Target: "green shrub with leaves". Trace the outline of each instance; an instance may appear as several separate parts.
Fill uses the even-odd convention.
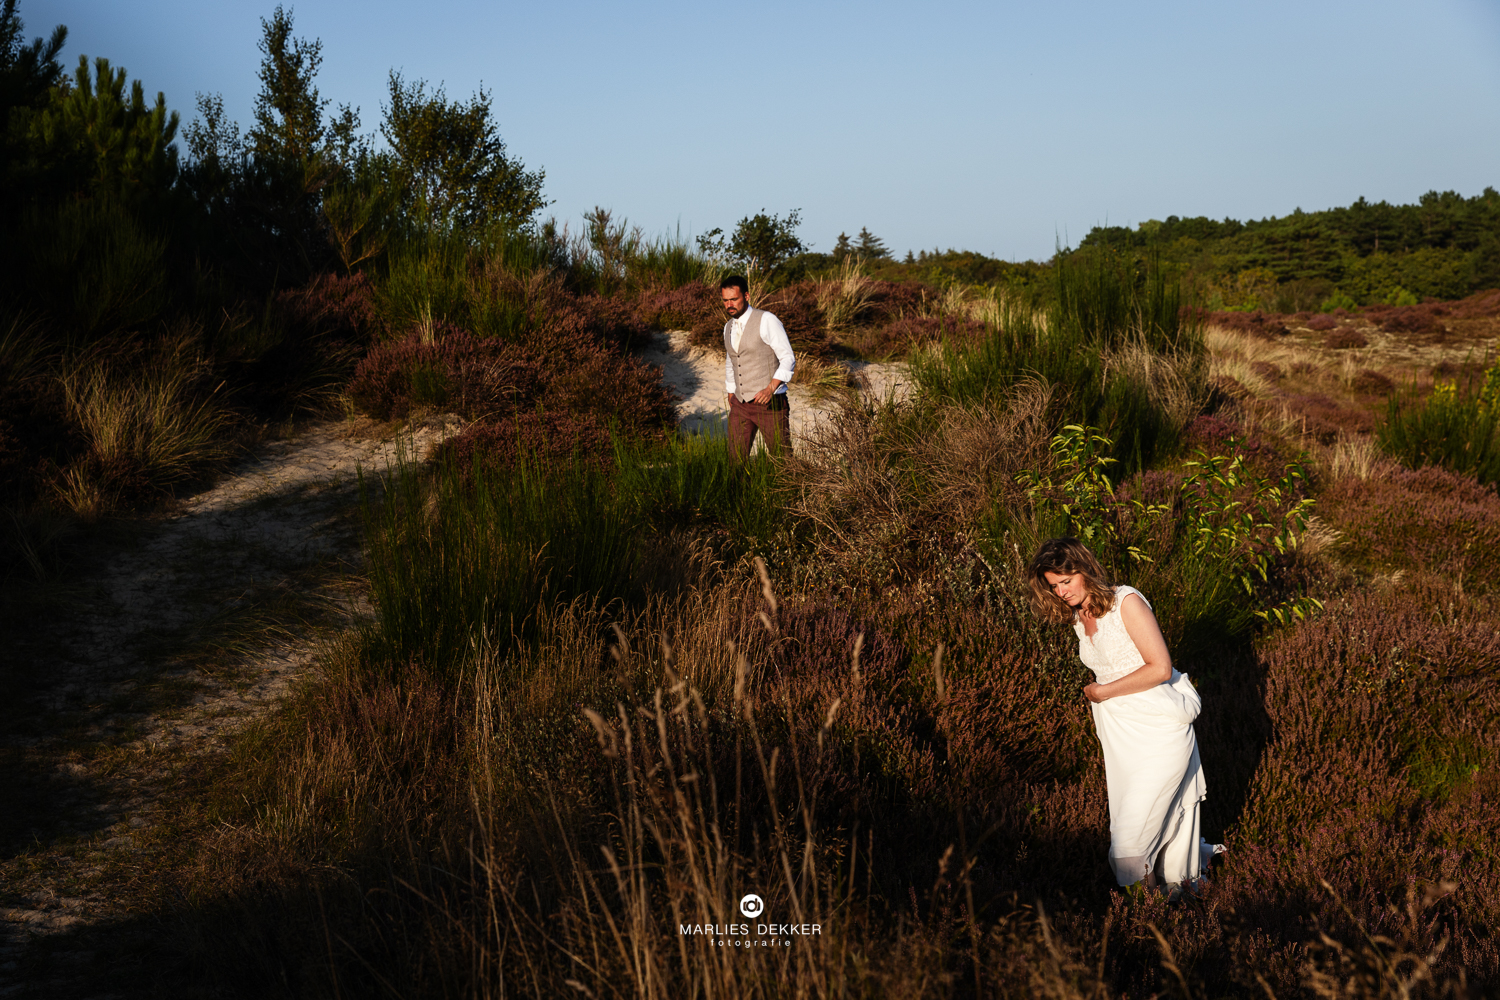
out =
[[[781,265],[807,250],[796,231],[800,224],[800,210],[793,209],[783,218],[762,212],[741,219],[732,234],[726,237],[721,228],[716,228],[701,235],[697,241],[700,252],[706,257],[729,266],[743,268],[747,273],[762,278],[770,277]]]
[[[1410,467],[1441,466],[1462,474],[1475,476],[1482,483],[1500,482],[1500,441],[1496,441],[1500,425],[1500,362],[1473,380],[1438,382],[1429,396],[1422,400],[1414,388],[1393,394],[1388,401],[1385,422],[1377,431],[1377,439],[1386,451]]]
[[[396,189],[406,196],[405,210],[418,222],[438,230],[483,228],[498,220],[524,225],[547,203],[542,197],[543,171],[527,171],[521,161],[508,155],[491,114],[492,96],[481,88],[467,103],[449,100],[441,86],[429,92],[424,80],[407,81],[394,69],[388,80],[389,105],[380,131],[392,148]]]
[[[1021,548],[1032,550],[1045,538],[1069,535],[1083,539],[1122,579],[1150,595],[1170,639],[1191,644],[1215,634],[1235,634],[1251,626],[1256,618],[1283,622],[1301,618],[1322,605],[1316,599],[1282,592],[1276,571],[1297,548],[1314,501],[1303,494],[1305,476],[1294,464],[1275,480],[1255,474],[1231,440],[1231,455],[1201,453],[1183,464],[1179,478],[1158,472],[1136,477],[1118,489],[1110,474],[1112,441],[1093,427],[1069,425],[1052,439],[1048,468],[1018,475],[1028,506],[1019,512],[997,511],[990,522],[992,544],[1008,537]]]

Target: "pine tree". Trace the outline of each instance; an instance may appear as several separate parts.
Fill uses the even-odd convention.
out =
[[[388,79],[390,101],[381,130],[395,157],[401,179],[409,188],[409,210],[425,221],[441,227],[477,227],[503,217],[524,224],[547,203],[542,195],[543,171],[527,171],[521,161],[508,156],[491,114],[491,95],[481,88],[467,104],[448,100],[441,86],[429,94],[422,79],[408,84],[394,69]]]
[[[888,249],[881,240],[869,232],[867,228],[862,227],[854,248],[861,259],[871,260],[875,259],[888,258],[890,254]]]
[[[8,205],[23,200],[30,185],[25,178],[26,173],[28,120],[48,103],[49,89],[63,81],[64,73],[57,57],[66,39],[67,27],[58,24],[48,41],[38,37],[29,45],[23,42],[24,23],[17,13],[17,0],[4,0],[0,5],[0,205]]]
[[[321,99],[314,82],[321,64],[321,41],[292,38],[293,14],[278,5],[269,21],[261,19],[263,36],[258,46],[264,57],[259,71],[261,90],[256,99],[253,125],[247,135],[248,144],[255,157],[284,162],[308,162],[321,148],[325,132],[322,120],[324,108],[331,102]]]
[[[842,261],[853,253],[853,248],[849,239],[846,233],[841,232],[838,237],[832,255],[836,261]]]
[[[62,65],[56,60],[67,37],[67,26],[57,25],[48,41],[38,37],[29,46],[23,42],[24,23],[17,13],[18,0],[4,0],[0,5],[0,129],[7,127],[10,109],[17,107],[37,107],[45,102],[50,87],[61,82],[63,75]]]
[[[95,59],[92,75],[87,57],[81,56],[71,87],[53,87],[50,104],[32,119],[29,134],[32,153],[55,187],[72,191],[122,196],[128,199],[165,193],[178,176],[178,154],[173,142],[179,125],[179,114],[167,111],[164,95],[158,92],[154,105],[147,105],[141,81],[134,81],[126,97],[126,69],[113,69],[106,58]]]

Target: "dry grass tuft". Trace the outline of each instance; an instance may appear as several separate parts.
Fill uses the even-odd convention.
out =
[[[1135,384],[1145,386],[1152,403],[1161,409],[1178,426],[1185,426],[1203,410],[1202,388],[1208,383],[1201,377],[1204,362],[1202,357],[1187,353],[1174,356],[1152,350],[1142,338],[1132,342],[1122,349],[1110,353],[1105,359],[1106,371],[1113,369],[1119,371]]]
[[[1366,481],[1378,473],[1393,471],[1397,466],[1381,450],[1373,438],[1361,435],[1342,435],[1333,447],[1327,451],[1326,466],[1331,476],[1336,480],[1350,477]]]
[[[83,520],[91,520],[120,501],[128,501],[164,491],[228,457],[231,450],[227,432],[232,419],[214,390],[204,391],[210,365],[184,342],[169,345],[144,366],[128,368],[100,359],[84,359],[60,377],[67,409],[89,449],[88,461],[71,464],[56,487],[60,499]]]
[[[815,400],[822,401],[835,394],[854,387],[853,373],[847,365],[811,354],[807,354],[797,360],[795,385],[809,391]]]
[[[1298,367],[1307,371],[1322,370],[1323,362],[1318,354],[1287,343],[1266,340],[1245,332],[1220,326],[1209,326],[1205,332],[1205,342],[1210,354],[1210,378],[1214,380],[1230,380],[1247,390],[1251,397],[1264,397],[1273,393],[1274,383],[1266,374],[1273,369],[1264,366],[1275,366],[1276,370]]]
[[[878,283],[863,273],[863,263],[857,257],[845,257],[835,276],[817,281],[814,288],[817,303],[822,312],[828,336],[833,339],[849,331],[868,309]]]

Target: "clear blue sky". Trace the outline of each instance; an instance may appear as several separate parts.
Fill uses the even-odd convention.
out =
[[[1358,197],[1409,203],[1431,188],[1471,195],[1500,182],[1500,5],[1491,0],[1263,0],[1240,2],[869,3],[435,2],[305,0],[292,4],[298,35],[323,40],[322,96],[360,107],[367,132],[378,125],[389,69],[444,85],[450,97],[467,97],[481,83],[494,94],[495,117],[512,154],[545,171],[549,211],[576,228],[582,212],[600,204],[656,233],[677,228],[692,236],[759,210],[802,209],[802,238],[827,251],[839,233],[867,226],[895,251],[952,246],[1012,259],[1047,258],[1056,240],[1076,242],[1095,223],[1130,224],[1167,215],[1255,218],[1346,204]],[[195,92],[221,92],[230,116],[247,126],[257,87],[259,23],[275,3],[89,0],[21,0],[28,38],[68,25],[67,67],[82,54],[107,56],[192,120]]]

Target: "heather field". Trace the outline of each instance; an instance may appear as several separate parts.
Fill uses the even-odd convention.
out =
[[[1210,279],[1157,246],[1090,240],[1045,262],[947,273],[941,254],[902,269],[871,235],[829,257],[803,252],[796,215],[746,217],[731,234],[650,237],[601,208],[574,226],[543,219],[542,176],[504,152],[482,93],[465,104],[393,74],[381,153],[267,76],[267,116],[242,140],[206,98],[178,163],[175,115],[124,96],[125,77],[98,63],[61,88],[56,46],[21,47],[12,2],[4,10],[9,131],[0,292],[0,579],[0,996],[327,997],[1482,997],[1500,992],[1500,358],[1500,289],[1484,287],[1489,247],[1448,246],[1451,296],[1299,284],[1247,268]],[[1203,694],[1204,835],[1227,846],[1201,894],[1178,901],[1112,879],[1104,775],[1073,634],[1031,617],[1021,571],[1040,540],[1083,536],[1114,575],[1150,597],[1175,659]],[[722,433],[685,400],[722,362],[720,278],[746,268],[753,302],[781,317],[800,358],[792,403],[808,412],[791,456],[731,463]],[[264,25],[268,68],[313,57],[280,8]],[[456,178],[431,166],[433,119],[478,151]],[[69,129],[89,115],[116,114],[127,156]],[[1492,194],[1438,209],[1488,213]],[[762,918],[740,916],[746,894],[762,898]]]
[[[89,878],[106,916],[52,936],[20,959],[40,977],[84,947],[100,980],[160,995],[636,995],[1481,996],[1497,983],[1496,727],[1494,577],[1500,506],[1481,451],[1447,462],[1429,424],[1489,418],[1497,294],[1423,307],[1310,315],[1200,314],[1168,283],[1136,282],[1120,270],[1059,268],[1050,305],[985,290],[880,284],[851,268],[767,292],[821,378],[825,417],[789,460],[732,468],[719,437],[680,437],[661,372],[633,354],[661,328],[714,331],[712,266],[677,285],[634,258],[616,289],[588,286],[590,255],[506,266],[507,247],[475,251],[450,275],[458,307],[430,328],[392,311],[392,276],[323,277],[277,301],[287,326],[349,361],[321,392],[367,437],[440,422],[457,431],[368,466],[345,501],[359,547],[351,617],[269,614],[209,636],[203,671],[276,634],[314,656],[287,693],[227,732],[218,751],[177,770],[150,828]],[[1038,540],[1066,530],[1089,537],[1115,573],[1151,595],[1176,657],[1204,694],[1198,732],[1210,785],[1205,833],[1230,847],[1202,896],[1179,904],[1112,886],[1102,768],[1071,632],[1041,625],[1026,612],[1019,568]],[[776,923],[817,924],[821,933],[748,948],[681,928],[741,923],[736,901],[753,891]],[[13,892],[43,886],[65,853],[35,815],[11,823]],[[905,398],[860,393],[852,361],[872,342],[911,373]],[[120,491],[96,443],[57,480],[61,502]],[[92,565],[66,532],[53,544],[55,585]],[[128,531],[132,521],[75,504],[73,531]],[[484,333],[484,309],[521,316],[511,337]],[[11,594],[66,629],[70,605]],[[64,375],[54,385],[66,405],[93,383]],[[75,856],[98,856],[85,828]]]

